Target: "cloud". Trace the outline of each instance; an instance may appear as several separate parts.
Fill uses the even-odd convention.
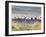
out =
[[[18,15],[30,15],[31,17],[36,16],[41,16],[41,7],[37,7],[25,6],[12,6],[12,14],[13,16],[17,14]]]

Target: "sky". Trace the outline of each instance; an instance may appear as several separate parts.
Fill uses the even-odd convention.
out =
[[[41,7],[37,7],[27,6],[18,6],[12,5],[12,17],[14,17],[16,15],[23,15],[21,16],[25,15],[33,17],[36,16],[41,16]]]

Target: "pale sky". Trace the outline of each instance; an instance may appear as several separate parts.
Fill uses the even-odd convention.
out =
[[[37,16],[41,16],[41,7],[37,7],[25,6],[14,6],[13,4],[12,9],[12,17],[16,15],[28,15],[26,16],[30,15],[32,17]]]

